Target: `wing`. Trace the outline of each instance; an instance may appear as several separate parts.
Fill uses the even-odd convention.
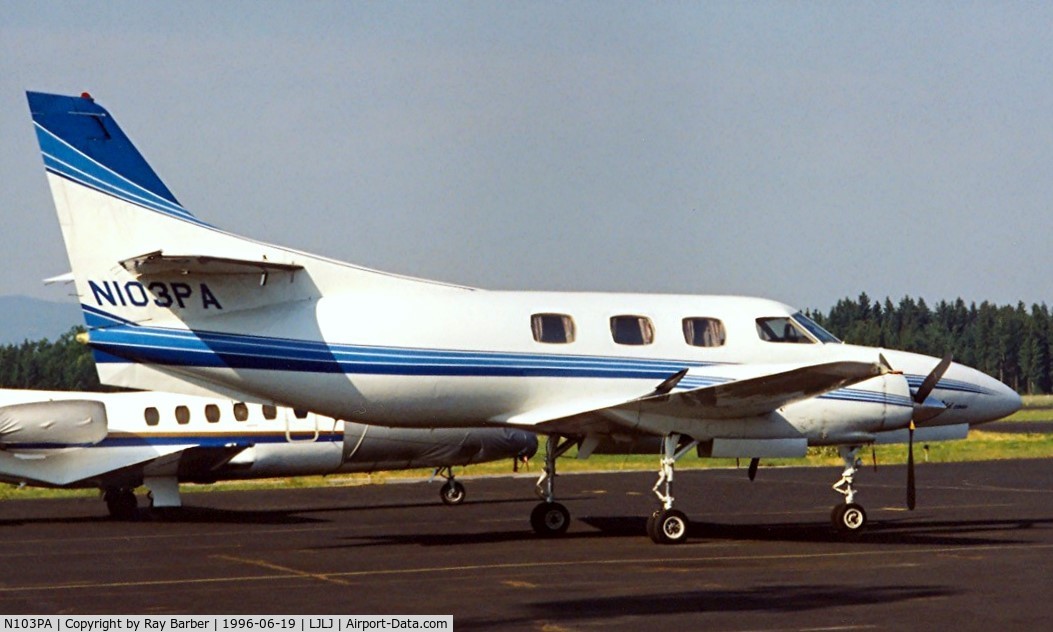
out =
[[[885,374],[889,371],[883,364],[848,361],[838,361],[810,365],[738,366],[693,368],[684,375],[674,376],[658,386],[654,392],[620,403],[545,420],[531,419],[540,432],[569,435],[586,435],[598,432],[610,434],[629,430],[658,435],[661,431],[647,423],[648,419],[660,418],[686,421],[751,420],[763,421],[767,414],[789,404],[813,397]],[[706,383],[699,387],[663,392],[680,384],[698,382]]]
[[[846,361],[841,361],[800,367],[689,390],[648,396],[616,407],[621,410],[634,410],[671,417],[706,419],[724,419],[762,416],[788,404],[842,388],[883,374],[885,370],[880,364]]]
[[[60,486],[74,485],[85,481],[100,480],[126,472],[132,468],[139,468],[163,460],[177,458],[183,451],[196,447],[193,445],[182,444],[178,445],[127,447],[104,447],[77,448],[62,450],[0,450],[0,478],[10,481],[24,481],[39,485]]]

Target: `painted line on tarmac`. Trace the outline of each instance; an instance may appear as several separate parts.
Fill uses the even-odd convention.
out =
[[[573,560],[549,562],[531,562],[463,565],[380,570],[346,571],[321,574],[306,573],[271,564],[268,568],[283,569],[282,573],[273,575],[241,576],[143,581],[83,582],[64,584],[47,584],[24,586],[0,586],[0,594],[46,591],[133,587],[144,587],[270,581],[294,579],[323,579],[333,581],[339,578],[348,578],[496,570],[529,569],[533,568],[546,569],[573,566],[652,566],[658,564],[674,564],[678,565],[735,561],[766,561],[816,559],[838,559],[888,556],[887,549],[830,553],[708,556],[657,558],[631,558],[600,560]],[[932,555],[1003,551],[1033,551],[1053,548],[1053,543],[1036,545],[1022,544],[999,545],[930,547],[901,552],[900,555]],[[245,559],[231,558],[245,563]]]
[[[274,564],[261,559],[245,558],[228,555],[215,555],[214,558],[255,566],[277,571],[285,572],[300,577],[313,579],[345,586],[351,585],[351,583],[343,580],[334,578],[329,574],[313,573],[285,566]]]

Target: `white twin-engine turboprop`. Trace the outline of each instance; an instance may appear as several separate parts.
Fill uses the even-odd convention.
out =
[[[548,451],[532,525],[542,536],[564,532],[570,516],[553,494],[556,459],[574,445],[582,459],[597,451],[626,452],[652,446],[662,454],[656,494],[662,504],[647,523],[655,542],[681,542],[689,532],[687,518],[672,506],[674,463],[685,454],[750,458],[752,474],[760,457],[802,457],[809,445],[841,445],[846,467],[835,488],[846,496],[833,515],[839,529],[857,530],[866,522],[853,485],[859,447],[890,437],[912,439],[914,430],[961,437],[969,426],[1002,417],[1021,406],[1016,393],[990,377],[964,366],[923,355],[843,344],[798,311],[771,300],[723,296],[487,291],[389,274],[241,237],[202,222],[178,202],[106,111],[85,94],[79,97],[29,93],[29,103],[88,329],[86,336],[104,384],[161,390],[218,393],[241,400],[279,403],[346,420],[405,427],[506,426],[547,434]]]
[[[465,486],[454,478],[452,467],[502,459],[529,458],[538,448],[535,434],[506,428],[450,428],[430,429],[392,428],[344,422],[303,410],[179,394],[151,392],[96,393],[0,389],[0,482],[42,487],[101,489],[111,516],[127,520],[139,515],[134,489],[143,484],[149,489],[151,510],[181,507],[179,483],[347,473],[433,467],[447,479],[439,493],[445,504],[459,504],[465,497]]]

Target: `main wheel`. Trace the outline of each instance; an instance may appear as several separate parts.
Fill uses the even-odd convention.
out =
[[[650,530],[650,535],[653,541],[658,544],[674,544],[684,542],[687,537],[689,522],[685,514],[678,509],[660,510],[654,519],[653,526]]]
[[[442,487],[440,491],[440,496],[443,503],[447,505],[457,505],[462,503],[465,499],[466,494],[464,486],[460,483],[454,480],[448,480]]]
[[[542,502],[535,507],[531,514],[530,521],[534,530],[538,535],[546,537],[560,535],[566,532],[569,526],[570,520],[569,512],[562,504],[554,502]]]
[[[839,533],[850,534],[860,533],[865,526],[867,519],[865,510],[861,505],[854,503],[843,503],[834,507],[831,516],[832,521],[835,528]]]
[[[658,517],[662,510],[658,509],[653,512],[648,516],[646,526],[646,533],[652,540],[656,541],[655,528],[656,522]]]
[[[129,489],[109,489],[104,494],[104,499],[111,517],[118,520],[135,520],[138,516],[138,503],[133,491]]]

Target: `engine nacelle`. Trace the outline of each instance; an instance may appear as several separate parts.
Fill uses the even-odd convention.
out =
[[[104,403],[93,400],[52,400],[8,405],[0,407],[0,444],[6,447],[34,449],[63,448],[93,445],[103,440],[108,433],[108,422]]]

